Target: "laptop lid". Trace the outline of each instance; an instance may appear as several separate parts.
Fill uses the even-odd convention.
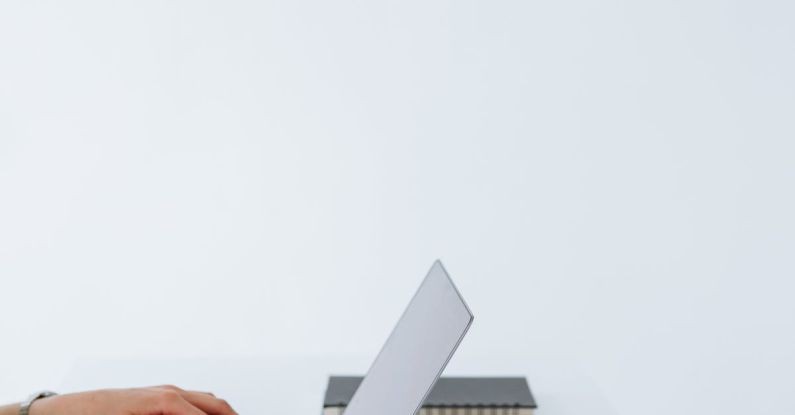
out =
[[[344,415],[413,415],[418,411],[466,333],[473,319],[472,314],[439,260],[437,260],[419,287],[346,408]]]

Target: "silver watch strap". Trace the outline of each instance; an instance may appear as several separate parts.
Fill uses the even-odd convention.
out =
[[[46,398],[51,396],[58,395],[54,392],[50,391],[41,391],[33,394],[25,401],[20,404],[19,415],[29,415],[29,411],[32,404],[37,400],[42,398]]]

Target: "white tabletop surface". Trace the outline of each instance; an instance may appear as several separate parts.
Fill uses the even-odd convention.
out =
[[[320,413],[326,380],[329,374],[361,374],[367,370],[370,361],[365,358],[315,357],[296,357],[114,360],[82,360],[77,363],[66,378],[60,390],[69,391],[101,388],[164,384],[175,384],[185,388],[213,392],[226,399],[243,415],[261,414],[302,415]],[[581,371],[576,363],[565,358],[555,357],[522,362],[495,358],[453,360],[445,374],[452,375],[526,375],[539,405],[538,415],[588,414],[593,415],[611,415],[616,414],[592,380]]]

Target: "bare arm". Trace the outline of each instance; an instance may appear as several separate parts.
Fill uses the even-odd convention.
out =
[[[186,391],[173,386],[159,386],[148,388],[118,389],[100,390],[53,396],[35,401],[30,408],[29,415],[237,415],[235,411],[224,401],[209,393]],[[18,415],[19,409],[19,403],[0,407],[0,415]]]
[[[19,410],[19,404],[12,404],[10,405],[0,406],[0,415],[17,415]]]

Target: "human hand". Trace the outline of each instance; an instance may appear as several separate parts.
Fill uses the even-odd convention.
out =
[[[70,394],[59,395],[37,400],[31,405],[29,415],[238,415],[227,402],[209,393],[188,391],[169,385],[143,388],[97,390]]]

